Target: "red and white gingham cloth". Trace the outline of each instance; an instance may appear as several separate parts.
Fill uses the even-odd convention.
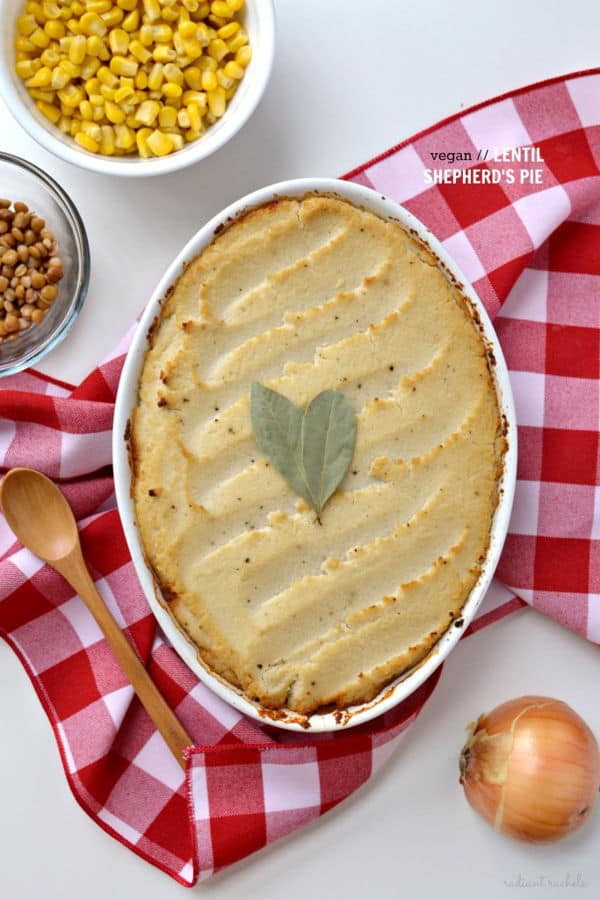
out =
[[[0,631],[22,660],[55,732],[69,784],[78,802],[104,829],[182,883],[190,885],[324,813],[364,783],[388,756],[433,690],[441,670],[392,713],[343,734],[321,738],[280,732],[245,719],[199,683],[163,638],[141,592],[125,545],[113,496],[110,437],[114,398],[128,339],[75,390],[30,372],[4,380],[0,394],[0,461],[5,468],[22,465],[40,469],[60,482],[80,521],[85,555],[101,594],[147,664],[153,678],[195,741],[185,777],[141,708],[87,610],[62,579],[19,546],[0,518]],[[600,402],[600,69],[535,85],[459,114],[347,175],[400,201],[429,226],[461,266],[493,316],[507,358],[516,399],[520,446],[517,493],[510,531],[494,583],[471,633],[528,602],[593,642],[600,642],[600,485],[598,451]],[[455,167],[520,168],[512,163],[477,163],[478,150],[536,145],[544,158],[542,184],[425,185],[424,170],[444,166],[430,154],[472,152],[473,160]]]

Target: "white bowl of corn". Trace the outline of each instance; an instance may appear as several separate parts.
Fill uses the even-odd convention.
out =
[[[0,0],[3,27],[0,36],[0,91],[14,117],[36,141],[62,159],[103,174],[140,176],[164,174],[195,163],[217,151],[245,124],[260,101],[270,74],[274,52],[275,23],[272,0]]]

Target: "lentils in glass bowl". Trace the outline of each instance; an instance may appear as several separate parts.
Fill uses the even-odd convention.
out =
[[[65,337],[83,304],[88,288],[90,263],[89,246],[83,223],[75,206],[63,189],[49,176],[27,161],[9,154],[0,153],[0,323],[0,376],[13,374],[35,364]]]

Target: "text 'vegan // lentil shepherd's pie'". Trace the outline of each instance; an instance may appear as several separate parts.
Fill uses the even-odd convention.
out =
[[[144,551],[172,615],[196,646],[204,664],[266,708],[308,714],[333,704],[338,709],[370,700],[390,681],[422,660],[458,616],[480,572],[488,547],[506,445],[495,387],[479,325],[462,293],[441,270],[432,254],[402,227],[332,196],[308,195],[299,199],[279,199],[246,213],[224,230],[188,265],[163,304],[150,336],[131,425],[134,505]],[[251,398],[260,386],[293,401],[299,418],[317,394],[333,391],[354,420],[355,436],[337,488],[322,509],[308,502],[300,484],[283,476],[275,455],[263,452]],[[290,459],[302,470],[302,445],[289,442]]]

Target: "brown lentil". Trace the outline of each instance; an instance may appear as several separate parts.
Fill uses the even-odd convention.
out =
[[[0,198],[0,344],[5,340],[14,340],[19,333],[42,321],[48,308],[55,302],[59,292],[57,284],[63,277],[63,264],[58,254],[58,244],[43,218],[30,211],[25,203]]]

